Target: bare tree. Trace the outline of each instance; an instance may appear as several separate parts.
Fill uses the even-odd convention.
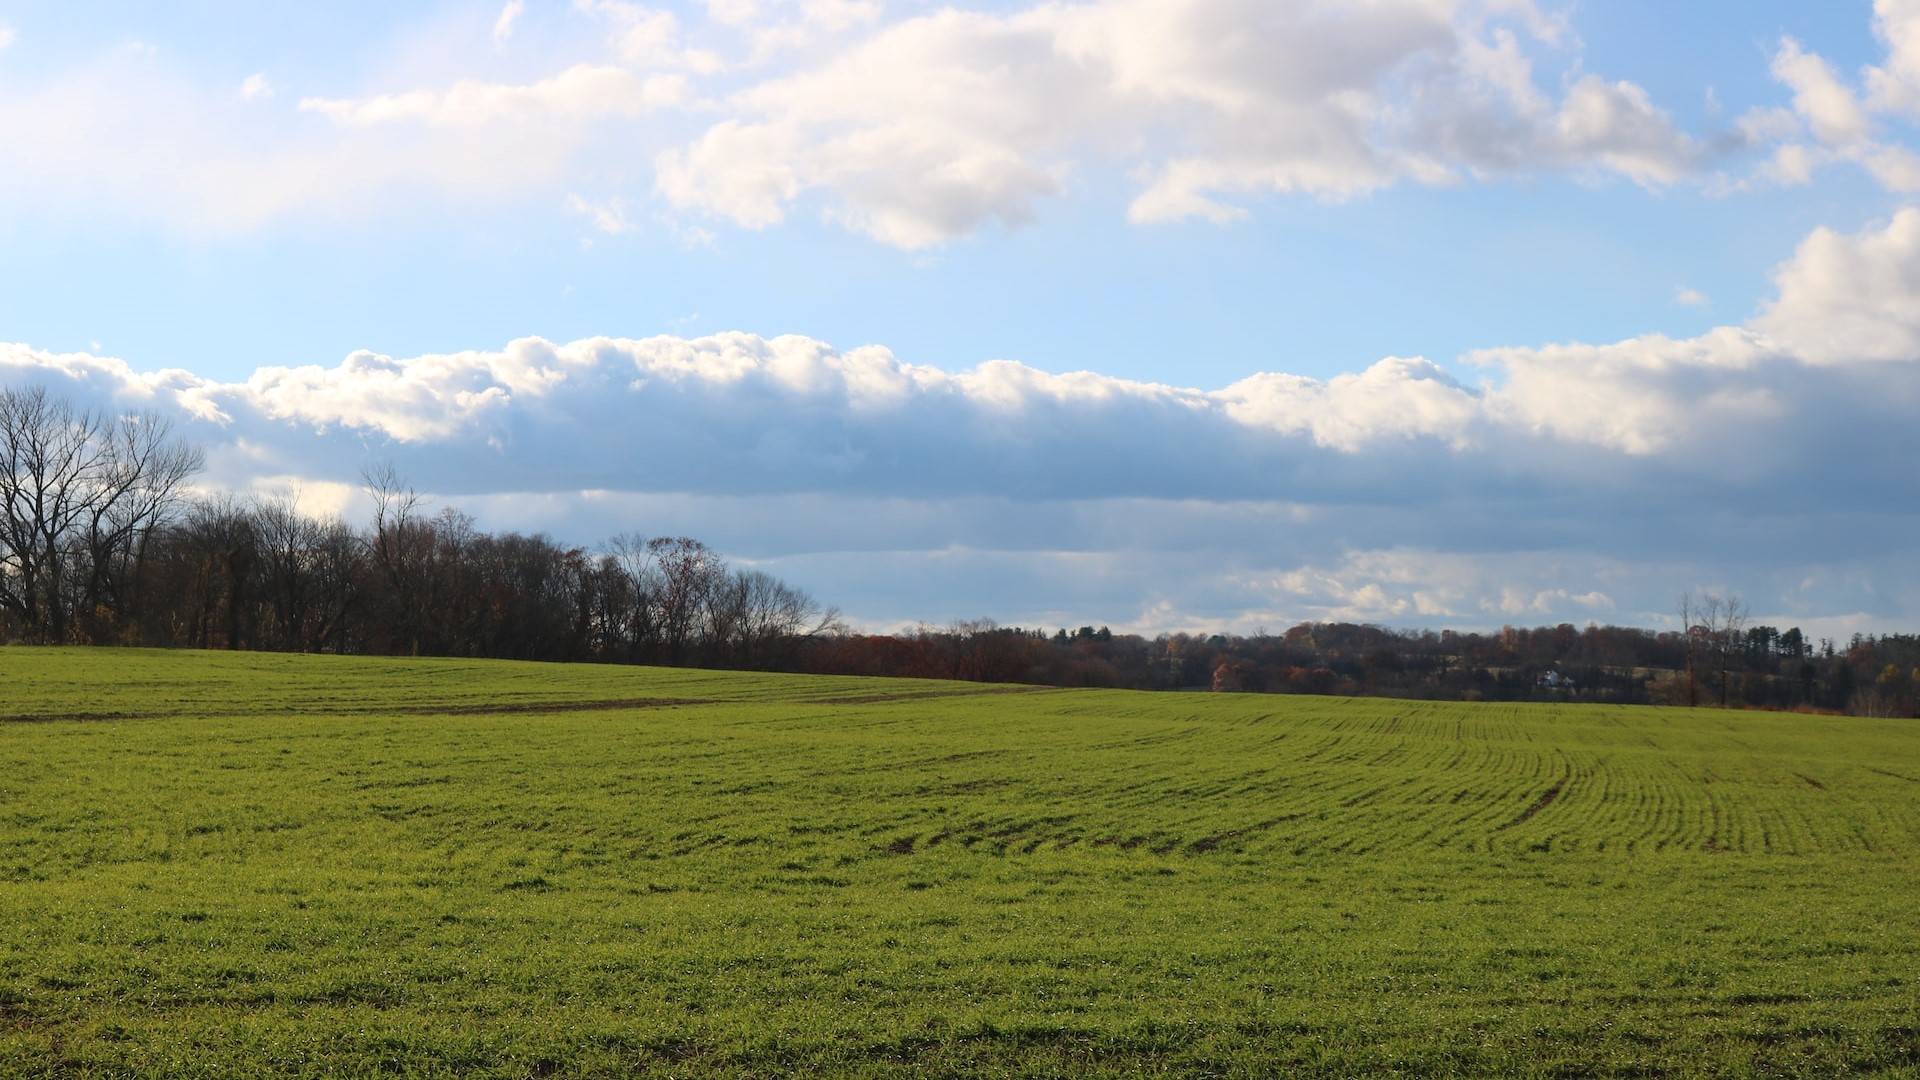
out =
[[[1685,682],[1685,704],[1690,707],[1698,706],[1698,672],[1701,654],[1704,650],[1703,635],[1696,633],[1695,619],[1701,603],[1689,589],[1681,595],[1677,604],[1681,627],[1686,665]]]
[[[635,533],[621,533],[607,543],[597,567],[593,604],[595,631],[603,657],[629,662],[639,661],[657,640],[659,610],[652,591],[651,561],[646,537]]]
[[[761,570],[740,570],[730,575],[715,595],[727,612],[724,624],[730,636],[727,645],[734,662],[747,667],[764,666],[774,659],[772,652],[784,642],[825,633],[840,623],[837,609],[823,608],[813,597]]]
[[[355,619],[363,607],[367,544],[359,533],[337,516],[324,521],[317,537],[314,567],[317,580],[315,622],[308,639],[313,650],[335,652],[364,651],[364,628],[357,636],[354,631]]]
[[[258,526],[248,506],[225,492],[193,502],[176,532],[177,557],[183,561],[187,588],[184,611],[186,643],[201,648],[244,649],[256,644],[254,632],[258,558]]]
[[[172,521],[183,502],[183,490],[188,480],[204,466],[203,451],[174,437],[169,422],[151,412],[122,416],[107,428],[108,447],[102,471],[102,495],[89,510],[84,532],[88,572],[79,610],[100,623],[99,630],[136,630],[140,607],[151,538]]]
[[[478,534],[468,542],[463,579],[470,638],[464,645],[480,655],[546,660],[574,659],[587,637],[585,606],[590,604],[589,565],[581,549],[563,547],[544,534]]]
[[[299,510],[296,492],[289,491],[272,495],[257,495],[249,505],[256,532],[265,634],[271,647],[294,651],[339,650],[340,637],[365,558],[364,548],[349,526],[337,516],[311,517]]]
[[[1731,688],[1736,670],[1744,659],[1744,636],[1749,610],[1737,596],[1718,597],[1709,593],[1704,599],[1705,619],[1719,683],[1721,708],[1728,708],[1731,703]]]
[[[1698,705],[1698,674],[1702,668],[1712,671],[1717,678],[1721,708],[1731,705],[1731,689],[1735,669],[1744,657],[1744,634],[1749,615],[1746,605],[1736,596],[1722,596],[1709,592],[1697,596],[1690,590],[1681,596],[1678,607],[1685,637],[1686,659],[1686,696],[1688,706]]]
[[[217,493],[188,501],[186,484],[204,464],[200,451],[176,438],[166,421],[152,414],[115,415],[77,408],[42,389],[0,391],[0,631],[35,641],[160,641],[209,647],[697,662],[777,663],[776,650],[835,626],[838,614],[762,571],[732,571],[718,554],[692,538],[621,536],[598,559],[539,534],[490,534],[453,507],[428,516],[424,500],[386,463],[362,472],[374,508],[370,531],[302,513],[292,492],[243,498]]]
[[[385,651],[420,654],[428,607],[433,538],[430,524],[423,518],[424,498],[404,482],[391,462],[367,466],[362,473],[364,489],[374,502],[373,530],[367,538],[369,562],[383,589],[378,598],[381,616],[374,621],[384,630]]]
[[[66,629],[59,591],[70,532],[86,515],[93,479],[99,470],[100,417],[80,412],[37,387],[23,392],[0,391],[0,537],[0,601],[18,620],[28,640],[59,641]]]
[[[718,555],[699,541],[685,537],[657,537],[647,542],[646,548],[651,564],[648,570],[649,589],[658,606],[661,643],[667,663],[686,662],[689,649],[706,637],[709,597],[724,579],[725,567]]]
[[[116,611],[135,584],[146,539],[178,506],[185,481],[203,466],[201,451],[174,438],[167,422],[149,413],[117,417],[78,408],[40,388],[0,391],[0,608],[15,619],[30,641],[59,642],[73,635],[75,608],[87,613]]]

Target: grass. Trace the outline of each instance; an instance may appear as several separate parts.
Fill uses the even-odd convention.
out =
[[[1920,1075],[1920,725],[1909,722],[1701,711],[1040,690],[939,683],[482,662],[11,648],[0,659],[0,1076],[690,1076],[810,1072],[849,1075]]]

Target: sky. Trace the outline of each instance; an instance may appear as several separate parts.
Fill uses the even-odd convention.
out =
[[[1460,629],[1561,623],[1671,626],[1683,591],[1738,595],[1758,620],[1829,636],[1920,628],[1920,0],[1606,0],[662,0],[447,0],[316,5],[279,0],[0,0],[0,388],[44,385],[91,407],[155,412],[208,451],[207,489],[296,493],[313,512],[365,517],[361,471],[389,462],[420,492],[481,522],[591,546],[621,532],[690,535],[807,590],[867,629],[986,617],[1011,626],[1253,632],[1315,619]]]

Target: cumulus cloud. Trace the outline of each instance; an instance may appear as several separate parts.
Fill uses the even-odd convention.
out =
[[[1920,210],[1909,208],[1898,212],[1884,228],[1849,237],[1824,227],[1811,234],[1776,276],[1777,296],[1755,324],[1796,355],[1818,364],[1837,364],[1863,360],[1911,363],[1920,355],[1920,304],[1916,304],[1916,284],[1920,284]]]
[[[1802,117],[1820,140],[1829,144],[1844,145],[1865,140],[1871,128],[1865,110],[1853,91],[1842,83],[1823,58],[1804,52],[1796,40],[1789,38],[1783,40],[1773,61],[1773,76],[1793,90],[1793,111]]]
[[[1593,445],[1633,455],[1650,455],[1699,440],[1701,432],[1759,419],[1779,409],[1775,387],[1783,371],[1760,337],[1745,329],[1720,328],[1698,338],[1680,340],[1654,335],[1603,346],[1575,345],[1484,350],[1469,356],[1470,363],[1499,370],[1504,377],[1499,387],[1488,395],[1488,409],[1505,424],[1559,440]]]
[[[1887,48],[1887,55],[1882,64],[1868,69],[1866,79],[1873,107],[1888,112],[1920,113],[1920,4],[1910,0],[1874,0],[1874,31]]]
[[[1736,125],[1741,136],[1751,144],[1770,148],[1770,157],[1758,170],[1761,178],[1787,187],[1808,184],[1818,168],[1842,164],[1856,165],[1887,190],[1903,194],[1920,190],[1920,158],[1900,140],[1920,116],[1920,0],[1875,0],[1873,30],[1886,51],[1883,63],[1863,69],[1857,86],[1848,82],[1825,58],[1808,51],[1793,37],[1781,38],[1772,62],[1771,75],[1792,93],[1790,108],[1754,108]],[[1891,132],[1889,121],[1902,126]]]
[[[1619,173],[1647,186],[1657,186],[1675,183],[1692,170],[1696,153],[1691,139],[1675,130],[1667,114],[1655,106],[1644,89],[1629,82],[1608,82],[1596,76],[1586,76],[1574,84],[1554,121],[1560,152],[1569,163],[1593,165]]]
[[[1468,446],[1483,405],[1481,395],[1460,385],[1440,367],[1424,359],[1387,358],[1359,374],[1339,375],[1327,382],[1282,374],[1256,374],[1213,396],[1227,417],[1253,428],[1262,428],[1292,435],[1308,435],[1316,445],[1353,452],[1386,439],[1435,438],[1456,449]]]
[[[1403,182],[1438,184],[1531,170],[1573,169],[1616,174],[1653,186],[1678,182],[1695,169],[1701,153],[1640,86],[1588,76],[1572,84],[1557,107],[1537,84],[1520,34],[1536,45],[1555,36],[1555,26],[1530,3],[1404,0],[1340,7],[1290,0],[1102,0],[989,13],[948,8],[895,22],[815,64],[742,88],[721,102],[726,114],[695,140],[658,156],[659,191],[671,204],[757,229],[777,222],[808,191],[823,195],[829,216],[895,247],[924,248],[964,236],[990,223],[1016,224],[1032,217],[1041,201],[1069,189],[1076,171],[1107,162],[1121,162],[1144,181],[1128,212],[1135,223],[1240,219],[1250,197],[1294,193],[1338,201]]]

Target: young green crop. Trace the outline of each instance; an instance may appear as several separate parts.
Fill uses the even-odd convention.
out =
[[[1920,724],[1707,711],[1036,690],[946,683],[428,660],[0,648],[0,1076],[592,1076],[817,1073],[842,1075],[1344,1075],[1905,1074],[1920,1068]]]

